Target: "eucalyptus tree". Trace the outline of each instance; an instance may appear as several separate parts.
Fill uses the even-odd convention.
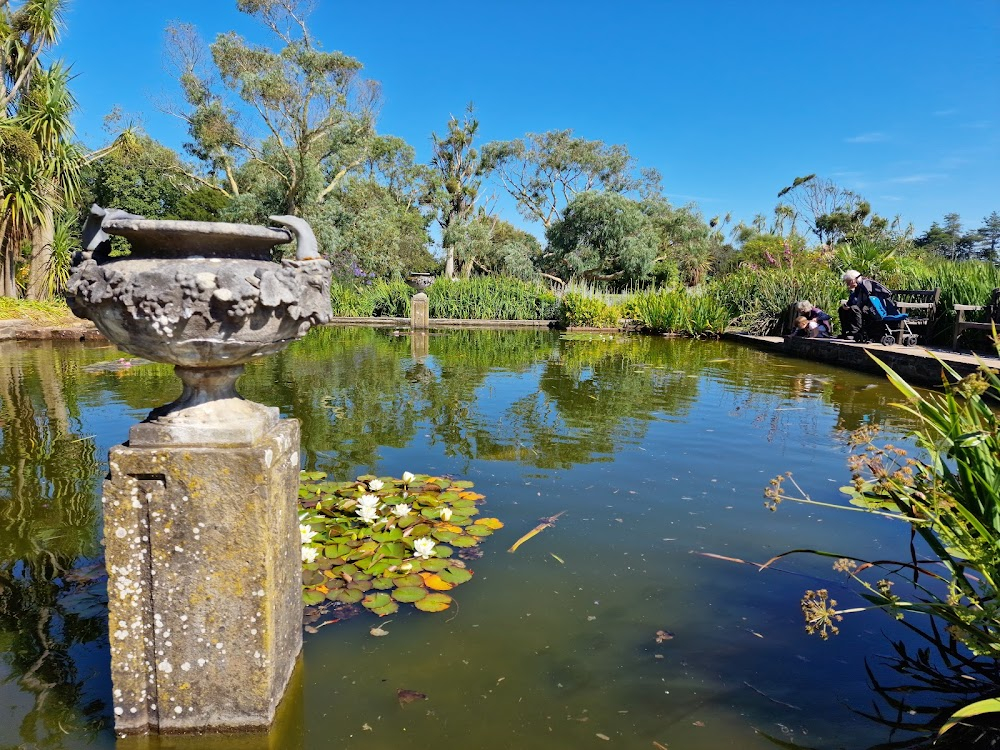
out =
[[[441,231],[442,243],[446,255],[445,266],[445,277],[454,278],[456,266],[456,249],[480,198],[480,190],[484,176],[490,167],[474,145],[479,123],[475,117],[473,105],[469,103],[462,122],[454,116],[449,117],[447,133],[442,136],[432,133],[433,149],[430,172],[428,176],[426,201],[433,207]]]
[[[620,284],[647,279],[652,274],[659,246],[659,240],[653,223],[639,203],[617,193],[590,191],[578,194],[566,208],[563,217],[551,225],[546,233],[549,245],[543,264],[547,272],[564,279],[575,278],[591,281],[608,281]]]
[[[234,198],[259,187],[262,176],[277,184],[278,211],[301,215],[325,201],[347,175],[365,162],[379,99],[379,86],[361,76],[362,63],[343,52],[325,52],[307,24],[311,4],[305,0],[236,0],[237,9],[259,21],[273,35],[274,47],[251,44],[234,32],[219,34],[206,53],[193,25],[180,23],[167,28],[167,55],[175,66],[187,105],[177,113],[187,121],[191,140],[185,148],[205,166],[205,174],[188,173],[205,185]]]
[[[579,193],[602,190],[623,194],[634,193],[642,197],[660,193],[660,174],[652,169],[641,170],[624,145],[608,145],[598,140],[593,141],[573,136],[572,130],[553,130],[540,134],[528,133],[524,138],[490,143],[483,148],[484,159],[497,176],[504,188],[516,201],[519,212],[530,221],[540,221],[547,231],[556,222],[562,219],[566,207]]]

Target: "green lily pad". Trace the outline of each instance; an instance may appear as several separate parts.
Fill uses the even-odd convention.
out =
[[[492,530],[488,527],[482,525],[474,524],[464,528],[466,533],[481,537],[492,535]]]
[[[465,480],[461,480],[457,481],[453,481],[451,484],[452,487],[457,487],[461,489],[468,489],[474,486],[473,482]]]
[[[472,572],[466,569],[449,567],[437,574],[445,581],[457,585],[466,582],[472,578]]]
[[[372,610],[385,606],[393,602],[388,594],[383,592],[379,592],[377,593],[370,593],[364,597],[361,603],[365,607]]]
[[[420,600],[415,602],[414,606],[422,611],[429,612],[439,612],[445,610],[451,605],[452,599],[449,595],[438,592],[429,594]]]
[[[376,590],[388,590],[397,585],[395,579],[387,578],[380,578],[373,579],[372,584],[372,588]]]
[[[346,588],[337,592],[336,595],[335,600],[346,604],[354,604],[360,602],[364,597],[364,593],[358,589],[352,588]]]
[[[398,604],[394,601],[390,601],[389,603],[383,606],[372,608],[371,611],[380,617],[384,617],[398,612]]]
[[[449,564],[448,560],[441,558],[432,558],[421,562],[422,569],[429,572],[438,572],[446,568]]]
[[[459,535],[452,531],[434,529],[431,534],[432,537],[437,540],[443,542],[449,542]]]
[[[321,592],[315,591],[303,591],[303,602],[307,605],[313,605],[323,601],[326,599],[326,595]]]
[[[455,551],[450,547],[442,544],[438,544],[433,551],[434,555],[439,558],[446,558],[451,556]]]
[[[393,579],[395,586],[401,588],[418,586],[422,586],[422,580],[419,575],[414,574],[410,574]]]
[[[426,597],[429,593],[424,588],[417,586],[409,586],[407,587],[397,588],[392,592],[391,597],[397,601],[405,603],[414,603]]]
[[[463,548],[474,547],[479,543],[479,540],[473,537],[467,536],[457,536],[455,539],[451,540],[450,544],[455,547]]]

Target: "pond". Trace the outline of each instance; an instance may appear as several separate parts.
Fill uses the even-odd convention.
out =
[[[790,470],[816,500],[837,502],[848,479],[846,431],[877,423],[889,439],[904,445],[908,426],[889,386],[860,374],[767,354],[730,343],[657,338],[502,331],[433,332],[428,338],[383,329],[318,329],[283,353],[247,367],[240,392],[302,421],[302,467],[345,480],[366,473],[399,476],[405,471],[469,479],[486,498],[484,511],[505,524],[481,545],[473,580],[454,590],[456,605],[439,615],[404,609],[383,621],[368,613],[306,634],[303,659],[272,738],[149,742],[141,747],[429,748],[447,743],[484,750],[614,746],[679,750],[776,747],[765,735],[804,747],[861,748],[887,741],[889,729],[861,714],[875,711],[882,699],[870,689],[866,663],[880,676],[906,628],[880,612],[850,616],[827,642],[805,633],[798,601],[806,589],[828,588],[841,607],[863,604],[826,560],[803,555],[785,559],[764,573],[740,561],[761,562],[792,548],[828,549],[852,555],[906,558],[909,538],[905,525],[875,516],[785,504],[774,514],[764,508],[763,490],[772,477]],[[0,636],[1,747],[113,747],[106,623],[101,587],[99,492],[109,448],[125,439],[130,425],[179,393],[179,382],[166,365],[117,366],[121,354],[106,345],[0,344]],[[557,522],[510,553],[507,548],[544,518],[563,512]],[[427,699],[401,706],[397,690],[422,692]],[[372,637],[377,624],[389,635]]]

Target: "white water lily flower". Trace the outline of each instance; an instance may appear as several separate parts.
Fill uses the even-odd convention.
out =
[[[304,545],[310,544],[314,538],[319,532],[304,524],[299,525],[301,539],[301,543]]]
[[[377,479],[373,479],[368,482],[369,489],[373,491],[377,491],[383,488],[384,484],[381,480]]]
[[[379,518],[378,513],[375,507],[362,505],[357,508],[356,513],[364,523],[372,524]]]
[[[301,557],[303,562],[308,563],[314,563],[318,555],[318,551],[317,548],[308,546],[302,546],[301,551]]]
[[[415,479],[415,475],[407,471],[402,474],[402,480],[403,484],[408,484]]]
[[[442,521],[448,522],[452,516],[453,511],[449,507],[445,507],[440,510],[439,515]]]
[[[369,494],[363,494],[358,500],[358,505],[362,508],[367,507],[373,510],[379,505],[379,499],[377,496]]]
[[[414,549],[415,557],[426,559],[430,558],[433,554],[433,550],[435,546],[435,542],[427,537],[423,537],[414,541]]]
[[[392,507],[392,512],[399,517],[403,517],[409,514],[411,507],[407,504],[401,503]]]

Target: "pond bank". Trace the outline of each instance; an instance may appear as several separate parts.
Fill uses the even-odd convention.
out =
[[[1000,368],[1000,358],[962,353],[934,347],[865,344],[835,339],[812,339],[796,337],[759,336],[736,332],[726,332],[724,338],[773,353],[821,362],[859,371],[880,375],[884,373],[872,357],[873,355],[892,368],[910,383],[927,386],[940,386],[945,375],[942,362],[948,365],[963,377],[977,370],[981,361],[994,368]]]
[[[79,319],[57,324],[43,324],[27,319],[8,319],[0,321],[0,341],[9,340],[26,341],[49,340],[64,340],[77,341],[104,340],[103,335],[99,332],[91,321]]]

